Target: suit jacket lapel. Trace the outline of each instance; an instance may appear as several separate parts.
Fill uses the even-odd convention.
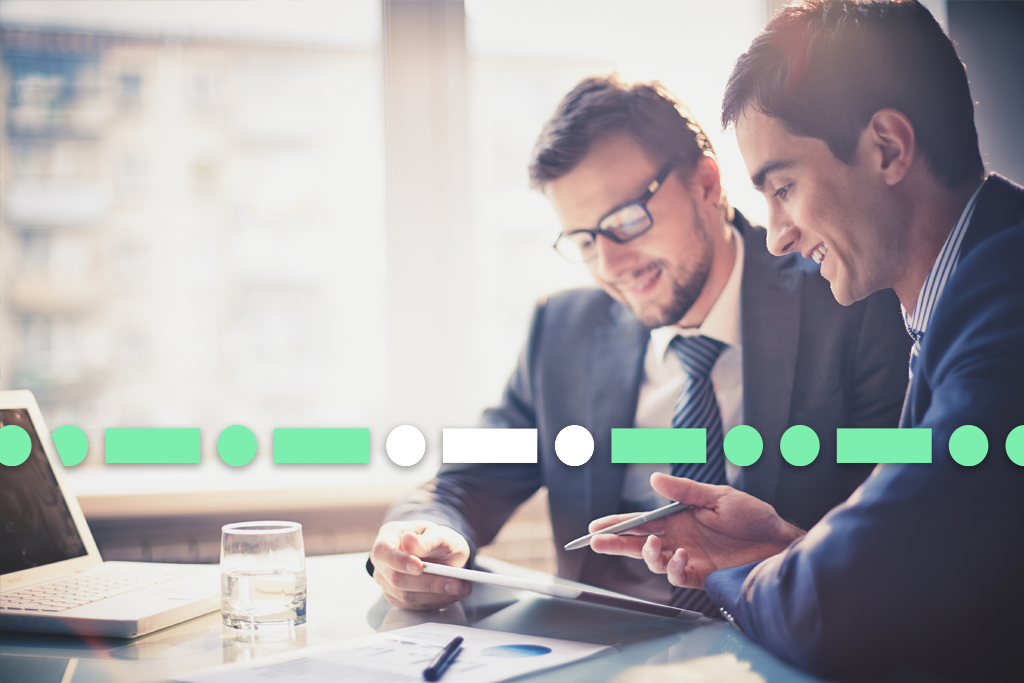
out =
[[[801,314],[801,285],[804,275],[802,271],[787,267],[789,260],[774,258],[765,247],[766,232],[751,229],[741,217],[737,214],[737,228],[742,222],[746,248],[741,295],[741,312],[743,347],[743,386],[744,423],[757,427],[765,445],[764,452],[758,462],[744,469],[742,482],[744,490],[770,503],[774,503],[781,463],[778,447],[781,437],[787,427],[796,368]]]

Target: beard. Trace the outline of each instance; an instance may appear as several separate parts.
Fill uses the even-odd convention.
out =
[[[679,322],[690,309],[703,291],[709,276],[713,260],[714,246],[712,238],[707,228],[707,223],[694,206],[693,211],[694,226],[692,250],[696,258],[691,265],[671,267],[665,260],[655,260],[650,264],[660,268],[662,275],[668,279],[673,295],[670,304],[660,306],[652,303],[637,307],[630,304],[623,298],[619,298],[629,305],[635,316],[644,327],[653,329]]]

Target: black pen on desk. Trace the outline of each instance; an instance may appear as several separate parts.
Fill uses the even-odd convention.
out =
[[[456,636],[444,649],[435,656],[428,667],[423,672],[423,678],[427,681],[435,682],[439,680],[460,651],[463,640],[463,636]]]

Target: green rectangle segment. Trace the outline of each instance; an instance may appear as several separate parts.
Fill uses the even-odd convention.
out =
[[[611,459],[613,463],[652,464],[650,463],[706,463],[706,429],[682,428],[649,429],[633,428],[612,428],[611,433]]]
[[[325,463],[332,464],[369,462],[369,428],[275,428],[273,450],[275,463]]]
[[[837,463],[930,463],[932,459],[931,429],[925,428],[838,428],[837,433]]]
[[[201,458],[200,428],[107,428],[105,432],[105,462],[118,464],[133,463],[156,463],[189,464],[199,463]]]

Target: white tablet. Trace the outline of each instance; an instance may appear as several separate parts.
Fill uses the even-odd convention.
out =
[[[538,581],[462,568],[451,567],[424,561],[425,573],[520,590],[527,590],[557,598],[575,600],[659,616],[684,620],[696,620],[702,617],[701,613],[650,602],[623,595],[587,590],[552,582]]]

